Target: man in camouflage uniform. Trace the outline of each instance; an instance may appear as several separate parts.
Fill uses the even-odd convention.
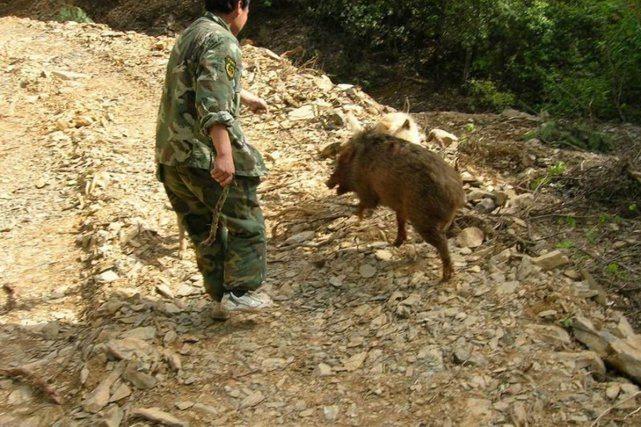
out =
[[[266,102],[241,88],[242,57],[236,36],[247,22],[250,0],[206,0],[207,12],[180,35],[170,56],[157,124],[156,153],[159,180],[163,183],[173,209],[195,245],[198,265],[207,291],[214,299],[213,314],[215,318],[224,319],[229,311],[255,310],[270,307],[271,301],[267,295],[257,291],[263,282],[266,272],[264,219],[257,198],[257,187],[266,170],[261,154],[247,142],[239,122],[241,102],[255,112],[267,111]],[[209,237],[213,213],[225,187],[230,187],[220,214],[220,225],[214,244],[210,246],[202,243]]]

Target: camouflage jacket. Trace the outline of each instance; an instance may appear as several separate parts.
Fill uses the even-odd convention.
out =
[[[156,138],[156,163],[171,166],[181,165],[205,169],[209,169],[216,152],[207,131],[215,124],[224,124],[229,132],[237,175],[254,177],[266,174],[266,168],[261,154],[247,142],[239,122],[242,66],[242,58],[240,46],[227,24],[214,14],[207,13],[183,32],[177,40],[169,59],[165,83],[158,115]]]

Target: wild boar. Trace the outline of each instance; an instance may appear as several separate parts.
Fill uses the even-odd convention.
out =
[[[424,240],[436,248],[442,261],[443,269],[442,280],[447,281],[453,276],[453,269],[445,233],[453,220],[457,210],[465,204],[465,195],[460,175],[440,157],[426,148],[372,129],[357,134],[341,149],[335,170],[327,182],[329,188],[337,187],[337,194],[355,192],[360,201],[358,213],[362,218],[364,212],[380,205],[386,206],[396,211],[398,231],[395,246],[400,246],[407,240],[406,225],[407,220],[411,223]]]

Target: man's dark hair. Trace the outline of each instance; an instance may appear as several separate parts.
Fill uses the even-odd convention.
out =
[[[248,7],[251,0],[205,0],[205,7],[207,11],[214,13],[221,13],[226,14],[232,12],[240,1],[241,7],[244,9]]]

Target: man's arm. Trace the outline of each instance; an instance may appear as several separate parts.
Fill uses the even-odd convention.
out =
[[[253,112],[259,114],[268,112],[268,105],[265,100],[244,89],[241,92],[241,103],[249,108]]]
[[[232,152],[232,148],[227,127],[221,124],[214,124],[209,131],[209,135],[216,151],[216,155],[212,166],[211,173],[212,178],[216,181],[223,187],[228,186],[233,180],[235,172],[235,167]]]

